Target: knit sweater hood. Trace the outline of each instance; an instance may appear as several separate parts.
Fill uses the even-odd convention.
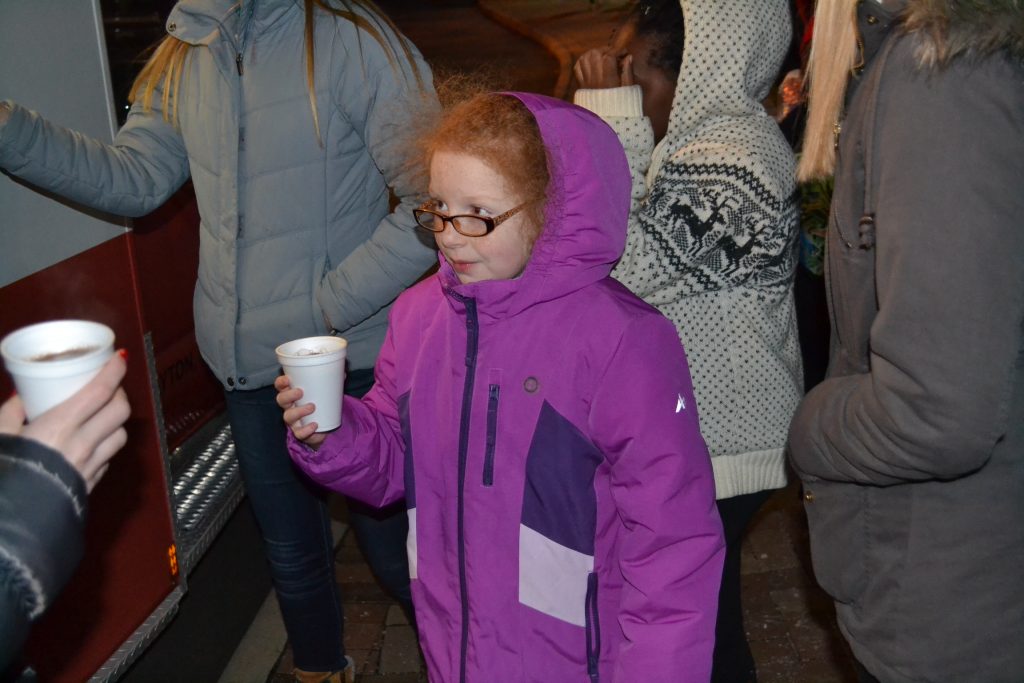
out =
[[[730,0],[728,11],[718,5],[698,0],[681,0],[685,30],[684,51],[666,135],[655,150],[648,178],[657,173],[664,158],[682,147],[698,143],[701,147],[689,149],[690,154],[699,151],[709,139],[708,134],[713,130],[740,125],[767,117],[761,103],[768,94],[789,48],[791,24],[787,3],[776,0]]]

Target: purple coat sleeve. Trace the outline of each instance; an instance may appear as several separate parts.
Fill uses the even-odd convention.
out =
[[[294,438],[290,431],[288,437],[289,452],[294,462],[317,483],[374,506],[381,507],[404,498],[404,460],[405,444],[400,424],[395,393],[395,349],[389,329],[375,367],[375,385],[362,400],[346,396],[343,402],[342,425],[328,436],[319,449],[314,451]]]
[[[612,496],[626,531],[619,549],[620,567],[625,580],[618,620],[625,638],[617,657],[613,681],[681,682],[709,680],[724,547],[709,455],[701,435],[686,359],[674,326],[661,316],[647,315],[630,325],[597,388],[590,415],[590,432],[609,461]]]

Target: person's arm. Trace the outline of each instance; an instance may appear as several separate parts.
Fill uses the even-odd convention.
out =
[[[616,267],[616,277],[620,279],[619,274],[631,272],[633,265],[648,248],[643,232],[634,225],[633,217],[637,215],[641,205],[648,192],[646,177],[654,148],[654,135],[650,120],[642,114],[642,94],[640,85],[576,90],[573,102],[597,114],[615,131],[625,151],[631,175],[631,190],[630,223],[624,253]]]
[[[426,193],[425,176],[411,160],[416,152],[410,147],[415,140],[409,133],[417,117],[430,113],[437,106],[430,69],[414,48],[410,46],[420,77],[419,83],[394,34],[385,32],[398,56],[393,64],[389,62],[382,46],[372,37],[363,34],[358,44],[352,39],[344,47],[345,55],[336,57],[347,74],[337,85],[334,102],[360,133],[370,155],[399,202],[380,222],[369,239],[351,252],[320,284],[317,300],[332,328],[342,332],[375,314],[416,281],[437,261],[436,252],[416,226],[412,213]]]
[[[715,492],[709,455],[701,434],[685,356],[674,327],[666,318],[644,314],[623,336],[594,396],[588,428],[609,462],[612,497],[625,532],[620,535],[620,568],[624,579],[617,625],[625,636],[611,681],[622,683],[640,680],[661,683],[708,681],[710,675],[718,592],[724,555],[722,529],[715,502]]]
[[[395,353],[390,325],[375,368],[375,384],[362,400],[347,396],[343,397],[342,424],[338,429],[326,434],[314,434],[315,424],[300,426],[298,419],[311,413],[316,408],[311,404],[296,407],[292,404],[302,395],[295,390],[279,394],[278,403],[285,409],[284,420],[289,425],[288,448],[293,461],[317,483],[380,508],[404,497],[404,458],[406,445],[399,417],[398,399],[395,393]],[[278,389],[287,386],[279,377]]]
[[[116,355],[101,371],[99,375],[71,398],[41,415],[26,426],[24,408],[16,395],[0,406],[0,672],[9,666],[28,634],[31,623],[44,612],[70,578],[83,553],[83,532],[88,493],[106,471],[110,458],[125,444],[126,436],[123,424],[131,411],[119,384],[125,373],[124,360]]]
[[[143,112],[140,103],[133,105],[127,121],[117,134],[112,144],[107,144],[47,121],[40,115],[11,102],[4,102],[0,110],[0,168],[43,189],[96,209],[124,216],[142,216],[158,207],[185,182],[190,173],[183,139],[173,125],[164,120],[156,105],[152,112]]]
[[[631,198],[630,217],[635,216],[642,201],[647,195],[647,174],[655,145],[653,129],[650,120],[643,114],[643,93],[640,85],[635,84],[631,55],[620,56],[606,49],[592,49],[583,54],[574,67],[576,78],[581,86],[574,94],[574,103],[598,115],[615,131],[625,151],[631,174]],[[628,273],[639,255],[647,251],[643,233],[630,224],[624,253],[616,268],[619,273]]]
[[[982,467],[1008,428],[1015,372],[1019,372],[1024,314],[1024,195],[1014,183],[1024,177],[1024,94],[1006,65],[1002,80],[992,78],[991,62],[975,69],[961,63],[939,73],[899,81],[899,87],[881,87],[876,134],[876,272],[878,313],[870,329],[870,373],[828,379],[811,391],[797,411],[790,432],[791,458],[804,477],[877,485],[958,478]],[[902,51],[903,69],[913,68],[909,49]],[[891,68],[902,48],[896,48],[887,67]]]

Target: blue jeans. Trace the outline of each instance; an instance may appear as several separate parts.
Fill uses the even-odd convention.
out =
[[[255,390],[225,392],[228,414],[244,484],[263,537],[264,549],[297,668],[313,671],[335,671],[345,666],[342,605],[334,571],[334,550],[326,502],[327,492],[312,483],[293,466],[286,450],[286,430],[273,386]],[[350,522],[378,580],[411,613],[408,566],[405,545],[408,528],[404,507],[399,506],[384,513],[370,509],[350,509]],[[363,394],[372,383],[372,371],[352,371],[345,392]]]

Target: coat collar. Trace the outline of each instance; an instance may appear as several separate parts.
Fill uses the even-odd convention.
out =
[[[209,45],[219,34],[223,34],[230,40],[232,31],[236,29],[239,22],[251,22],[249,29],[253,34],[258,34],[271,27],[291,11],[302,12],[302,0],[183,0],[175,5],[167,19],[166,26],[167,33],[191,45]]]

